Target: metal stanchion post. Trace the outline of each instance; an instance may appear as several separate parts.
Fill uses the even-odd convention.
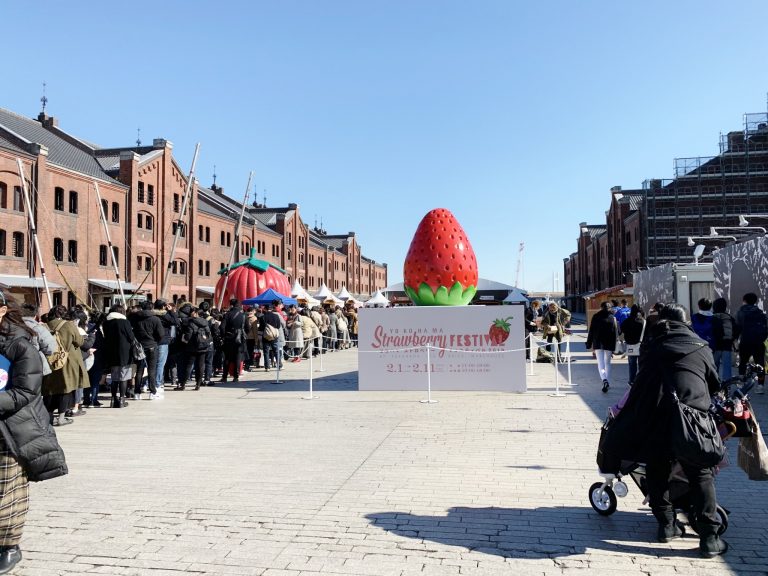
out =
[[[430,351],[431,345],[427,343],[426,348],[426,359],[427,372],[428,394],[428,398],[425,400],[420,400],[421,403],[437,403],[437,400],[433,400],[431,397],[431,380]]]
[[[571,361],[570,337],[566,340],[567,368],[568,382],[568,386],[577,386],[580,384],[572,382]]]
[[[315,399],[318,397],[313,394],[313,353],[311,341],[308,348],[309,362],[309,395],[302,397],[302,399],[309,400]]]
[[[275,359],[276,369],[276,375],[273,384],[281,384],[280,375],[281,368],[283,363],[283,349],[278,346],[278,347]],[[265,351],[265,355],[269,353],[268,351]]]
[[[324,336],[321,335],[319,339],[320,341],[320,367],[317,372],[324,372],[325,370],[323,366],[324,350]]]
[[[555,392],[549,395],[555,397],[562,397],[566,395],[562,393],[560,391],[559,366],[558,364],[559,348],[559,341],[557,344],[557,348],[554,355],[555,382],[556,388]]]
[[[529,357],[530,363],[530,370],[529,375],[534,375],[534,365],[535,361],[534,354],[534,337],[533,333],[529,333],[529,343],[530,359]],[[538,346],[537,344],[536,349],[538,353]]]

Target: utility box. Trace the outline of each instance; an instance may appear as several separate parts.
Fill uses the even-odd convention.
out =
[[[670,263],[634,273],[633,277],[634,291],[634,300],[643,310],[647,314],[650,309],[656,302],[665,303],[675,302],[685,307],[689,315],[698,312],[697,301],[702,298],[714,299],[714,272],[712,263],[690,264],[684,264]]]

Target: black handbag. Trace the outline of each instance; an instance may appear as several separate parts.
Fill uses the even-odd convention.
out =
[[[671,422],[670,426],[671,446],[673,454],[679,461],[702,468],[712,468],[721,462],[725,454],[725,447],[713,416],[707,411],[703,411],[689,406],[680,402],[676,394],[672,391],[671,398],[672,405],[670,411]]]
[[[138,362],[145,359],[146,357],[143,347],[139,341],[135,337],[131,344],[131,350],[134,361]]]

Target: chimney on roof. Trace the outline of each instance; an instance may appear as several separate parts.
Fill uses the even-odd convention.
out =
[[[294,209],[294,210],[298,209],[298,204],[296,203],[289,203],[288,206],[289,209]]]
[[[54,128],[58,127],[58,120],[54,117],[46,115],[44,112],[40,112],[37,118],[40,123],[42,124],[44,128]]]
[[[152,147],[156,149],[167,148],[172,148],[173,144],[169,141],[163,138],[154,138],[153,141]]]
[[[219,186],[214,183],[215,184],[212,184],[210,189],[215,193],[218,195],[223,195],[224,191],[223,187]]]
[[[349,233],[348,231],[348,236],[351,237],[355,237],[355,233],[354,231],[350,231]]]
[[[621,186],[614,186],[612,187],[611,188],[611,193],[614,193],[621,192],[622,188]]]

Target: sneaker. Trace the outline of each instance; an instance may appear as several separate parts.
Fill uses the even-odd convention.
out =
[[[609,389],[610,385],[608,380],[604,378],[603,382],[602,391],[603,393],[607,393]]]
[[[757,384],[755,389],[755,393],[758,394],[764,394],[764,385],[761,384]]]
[[[150,393],[148,399],[149,400],[156,400],[158,399],[158,395],[156,394]]]

